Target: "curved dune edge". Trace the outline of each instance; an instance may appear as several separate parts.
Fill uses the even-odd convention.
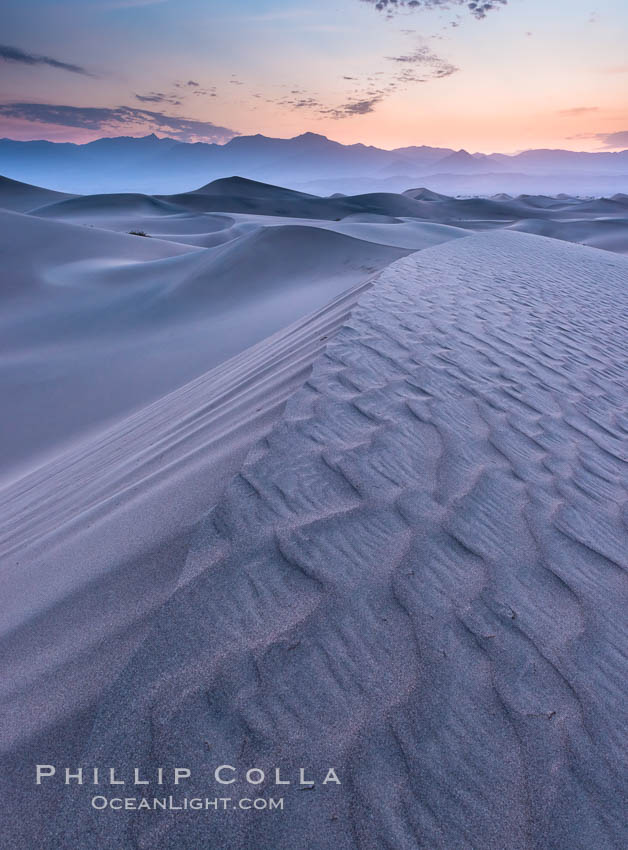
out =
[[[360,295],[372,284],[370,279],[346,291],[322,307],[149,406],[73,446],[0,491],[0,558],[2,562],[3,617],[0,626],[0,789],[4,807],[3,840],[17,848],[47,847],[51,819],[59,804],[56,788],[37,788],[32,782],[33,764],[78,759],[88,737],[99,699],[149,632],[155,612],[173,592],[187,555],[192,530],[241,466],[251,446],[267,432],[282,413],[287,398],[303,384],[318,353],[343,324]],[[31,814],[23,819],[25,806]]]
[[[144,635],[147,619],[173,590],[184,563],[192,528],[215,502],[243,462],[250,447],[266,433],[280,416],[287,400],[306,380],[313,360],[346,319],[357,300],[371,284],[369,280],[343,293],[321,308],[136,413],[82,441],[0,491],[0,559],[2,563],[3,616],[0,622],[0,703],[4,720],[0,726],[0,751],[11,751],[21,742],[90,705],[124,662],[124,652],[114,642],[127,640],[127,655]]]
[[[238,848],[523,848],[620,848],[626,841],[620,756],[627,742],[626,529],[626,441],[628,417],[622,367],[627,309],[628,264],[624,258],[523,234],[493,233],[457,241],[398,261],[386,271],[318,361],[306,385],[290,399],[284,417],[246,463],[194,536],[178,590],[161,610],[153,628],[102,705],[81,762],[151,768],[181,762],[193,770],[186,794],[213,795],[208,780],[214,765],[307,767],[319,778],[332,763],[343,779],[342,788],[317,786],[310,794],[290,789],[284,815],[232,815],[95,813],[88,808],[89,790],[70,788],[56,820],[54,847]]]

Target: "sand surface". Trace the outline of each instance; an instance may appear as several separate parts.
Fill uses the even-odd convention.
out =
[[[176,242],[128,235],[0,210],[0,249],[11,273],[2,292],[0,383],[12,397],[12,416],[1,420],[0,476],[17,475],[81,435],[157,399],[322,306],[346,290],[369,279],[378,270],[411,249],[370,242],[308,226],[285,224],[271,228],[256,227],[217,247],[203,250]]]
[[[16,187],[0,184],[0,246],[10,272],[2,289],[0,384],[12,415],[3,418],[0,481],[2,789],[7,846],[14,848],[349,848],[607,849],[625,847],[628,649],[627,610],[628,276],[624,198],[593,201],[536,197],[461,201],[429,195],[324,199],[242,181],[219,181],[192,201],[133,195],[68,198],[8,211]],[[32,785],[32,764],[41,761],[66,765],[188,766],[187,795],[222,796],[210,774],[221,763],[294,772],[303,764],[317,778],[314,790],[287,789],[284,813],[160,814],[90,811],[90,788]],[[328,765],[336,767],[343,785],[320,785]],[[258,794],[277,796],[276,786],[261,785]]]
[[[26,212],[34,208],[72,198],[77,196],[19,182],[0,175],[0,207],[20,212]]]

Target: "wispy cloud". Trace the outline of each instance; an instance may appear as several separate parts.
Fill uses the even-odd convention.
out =
[[[146,94],[134,94],[135,98],[141,102],[146,103],[166,103],[177,106],[181,105],[181,100],[177,99],[176,95],[159,92],[150,92]]]
[[[338,107],[328,109],[327,112],[332,117],[337,119],[371,113],[384,97],[383,93],[378,93],[370,97],[360,100],[350,101]]]
[[[423,0],[360,0],[372,5],[379,11],[385,12],[388,17],[403,9],[410,10],[416,10],[441,8],[445,9],[457,6],[465,6],[472,15],[478,19],[485,18],[489,12],[507,4],[509,0],[470,0]]]
[[[216,97],[217,95],[216,87],[214,86],[207,88],[203,87],[198,81],[193,80],[179,81],[174,82],[173,87],[181,91],[182,95],[173,95],[174,99],[187,94],[191,94],[198,97]]]
[[[599,111],[599,107],[575,107],[569,109],[559,110],[558,114],[568,117],[575,117]]]
[[[401,91],[414,84],[425,83],[450,76],[459,70],[455,65],[440,57],[425,45],[418,45],[407,53],[383,58],[388,63],[385,70],[371,71],[365,78],[351,75],[343,75],[342,80],[356,84],[340,103],[330,103],[330,97],[321,100],[318,94],[300,89],[291,90],[289,94],[278,100],[267,98],[267,102],[297,110],[307,110],[320,116],[339,120],[367,114],[374,112],[379,104],[396,92]]]
[[[34,66],[35,65],[45,65],[57,69],[85,76],[93,77],[94,75],[83,67],[78,65],[58,60],[54,58],[43,55],[28,53],[14,46],[0,45],[0,60]]]
[[[239,134],[238,132],[206,121],[170,115],[160,112],[127,106],[121,106],[112,108],[102,107],[74,107],[76,106],[13,102],[0,105],[0,115],[44,124],[78,128],[102,132],[106,135],[116,132],[160,132],[182,141],[192,141],[225,142]]]
[[[397,56],[391,56],[387,57],[388,60],[405,66],[412,66],[425,68],[427,73],[421,74],[408,73],[406,70],[399,78],[399,81],[412,82],[425,82],[427,77],[436,79],[452,75],[459,70],[456,66],[440,57],[434,53],[426,46],[422,45],[417,47],[410,53]]]

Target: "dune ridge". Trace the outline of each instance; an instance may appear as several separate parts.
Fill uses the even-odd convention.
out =
[[[284,224],[313,226],[351,235],[364,240],[418,250],[467,232],[504,227],[589,245],[621,253],[628,253],[628,208],[625,195],[619,193],[603,198],[583,198],[560,194],[556,196],[523,194],[516,197],[503,193],[488,197],[451,197],[423,187],[407,190],[401,194],[381,192],[323,197],[235,176],[218,179],[194,191],[170,195],[111,194],[74,197],[28,209],[33,215],[121,231],[141,230],[159,238],[201,247],[212,247],[234,239],[258,227]],[[3,188],[0,184],[0,203],[2,207]]]
[[[79,846],[96,840],[101,848],[225,846],[236,848],[449,848],[453,847],[619,849],[627,840],[624,814],[628,643],[624,617],[627,589],[625,349],[628,263],[623,257],[527,234],[498,232],[456,240],[397,261],[381,276],[322,354],[305,384],[289,401],[283,417],[250,455],[213,510],[192,533],[178,587],[158,613],[155,624],[101,705],[80,762],[140,765],[145,773],[176,758],[193,769],[187,793],[206,794],[209,764],[309,766],[314,775],[332,763],[343,778],[342,787],[287,792],[290,816],[230,814],[208,820],[191,814],[93,813],[77,786],[67,790],[53,830],[55,846]]]
[[[304,382],[313,359],[346,317],[368,283],[353,288],[317,311],[113,426],[85,440],[0,491],[0,558],[5,566],[3,573],[5,609],[0,631],[7,659],[15,666],[15,648],[29,632],[29,651],[20,650],[24,663],[32,669],[49,667],[32,645],[34,632],[50,627],[45,615],[59,605],[75,599],[110,574],[120,583],[119,569],[143,558],[150,562],[153,552],[194,525],[240,465],[249,447],[272,426],[290,394]],[[69,655],[57,651],[57,663],[66,664],[86,648],[80,629],[70,635],[67,620],[62,638]],[[128,626],[135,616],[134,606],[146,604],[140,587],[138,597],[115,598],[119,618]],[[57,710],[67,711],[77,698],[85,702],[90,696],[88,682],[75,682]],[[36,728],[51,724],[56,716],[50,699],[46,719],[42,716],[14,715],[23,736],[25,723],[32,722]],[[26,698],[22,685],[16,690],[17,678],[26,683],[34,676],[23,671],[12,683],[22,704]],[[3,726],[4,747],[15,740],[15,728],[7,721]],[[50,657],[54,640],[48,635],[39,641]],[[63,573],[50,581],[53,565]]]
[[[25,183],[0,175],[0,207],[19,212],[25,212],[44,205],[76,197],[75,195],[56,191]]]

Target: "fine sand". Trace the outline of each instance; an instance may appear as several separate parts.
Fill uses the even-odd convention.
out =
[[[2,289],[0,385],[11,415],[3,417],[0,466],[1,724],[3,839],[10,848],[285,849],[620,850],[628,841],[625,821],[628,657],[627,610],[628,272],[625,201],[534,197],[455,200],[426,191],[326,199],[230,178],[184,196],[113,195],[54,199],[0,183],[0,248],[9,273]],[[122,796],[284,796],[284,812],[95,812],[90,805],[94,787],[33,782],[35,763],[116,766],[122,776],[154,776],[157,766],[186,766],[193,774],[184,786],[126,786]],[[280,770],[293,785],[215,786],[212,770],[219,764]],[[312,790],[296,784],[301,765],[317,782]],[[342,784],[320,784],[328,767],[335,767]]]

